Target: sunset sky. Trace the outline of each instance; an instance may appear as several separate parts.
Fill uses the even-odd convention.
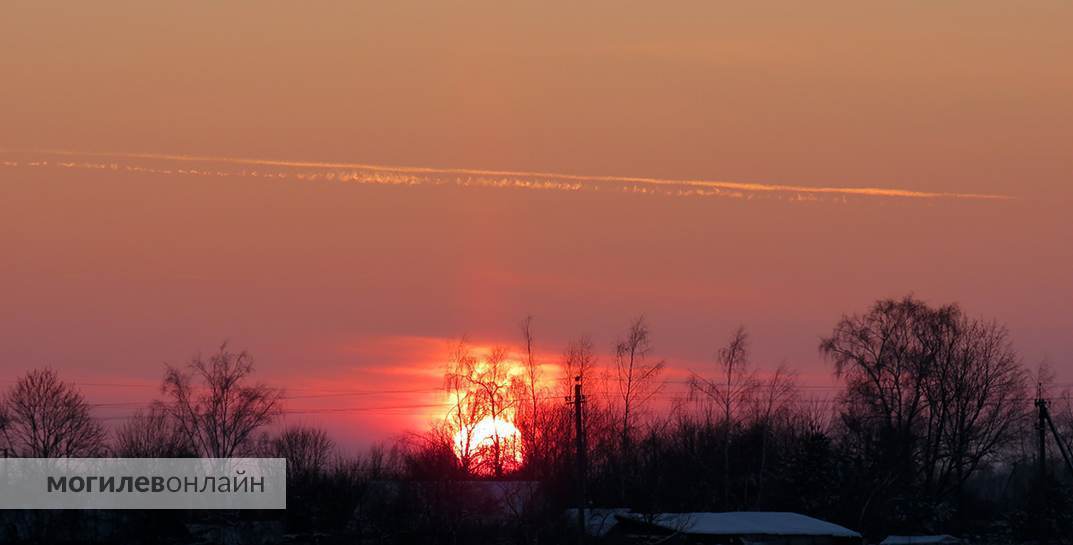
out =
[[[518,322],[531,313],[542,360],[553,365],[569,339],[587,334],[604,355],[633,318],[644,312],[653,330],[655,355],[668,359],[672,381],[711,366],[712,354],[739,323],[749,329],[759,370],[787,362],[818,397],[833,394],[831,370],[816,348],[842,314],[863,311],[877,298],[914,294],[932,303],[960,302],[969,313],[1005,322],[1026,366],[1049,362],[1062,381],[1073,382],[1073,31],[1073,5],[1067,2],[762,2],[731,6],[716,2],[509,2],[136,2],[112,0],[58,3],[6,1],[0,35],[0,387],[30,368],[49,365],[82,387],[101,417],[117,422],[157,395],[164,362],[178,364],[225,341],[254,353],[262,380],[288,389],[286,420],[323,424],[345,445],[361,446],[423,425],[438,412],[442,367],[449,345],[464,334],[480,346],[518,342]]]

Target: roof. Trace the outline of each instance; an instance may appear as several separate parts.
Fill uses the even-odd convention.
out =
[[[616,515],[621,519],[625,519],[649,524],[673,531],[691,534],[720,535],[770,535],[793,536],[826,536],[860,538],[861,534],[838,525],[796,513],[782,512],[727,512],[721,513],[699,512],[697,513],[665,513],[646,517],[638,514]]]
[[[948,535],[917,535],[913,536],[891,535],[882,541],[880,545],[918,545],[951,544],[960,543],[961,539]]]

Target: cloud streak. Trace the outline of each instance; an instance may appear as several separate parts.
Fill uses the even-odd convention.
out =
[[[863,186],[816,186],[712,180],[617,176],[596,176],[549,172],[398,166],[343,162],[324,162],[148,153],[111,153],[62,150],[36,150],[20,152],[2,151],[7,154],[30,154],[36,158],[30,161],[0,161],[0,166],[49,166],[49,162],[39,157],[68,158],[52,161],[52,165],[67,168],[106,169],[170,175],[227,176],[257,177],[311,181],[330,181],[376,185],[451,185],[465,187],[490,187],[569,191],[609,191],[689,197],[772,198],[787,200],[845,200],[849,198],[877,198],[923,200],[1010,200],[1011,196],[995,194],[920,191],[898,188]],[[166,166],[148,163],[170,163]]]

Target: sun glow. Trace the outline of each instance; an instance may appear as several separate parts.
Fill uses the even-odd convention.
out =
[[[520,470],[525,460],[526,449],[536,432],[532,424],[535,405],[532,400],[541,398],[537,391],[543,391],[545,378],[534,356],[512,353],[505,348],[472,346],[462,342],[452,352],[445,376],[448,411],[445,415],[445,424],[452,450],[463,470],[470,474],[499,477]]]
[[[455,455],[461,460],[468,463],[479,473],[493,474],[497,464],[505,472],[513,471],[521,467],[523,460],[522,434],[513,423],[508,420],[486,417],[472,426],[464,426],[455,433],[453,443]]]

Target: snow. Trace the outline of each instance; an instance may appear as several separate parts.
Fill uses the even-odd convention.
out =
[[[879,544],[882,545],[921,545],[956,544],[961,542],[958,538],[948,535],[924,535],[908,536],[890,535]]]
[[[646,517],[638,514],[617,515],[622,518],[653,524],[674,531],[692,534],[721,535],[768,535],[791,536],[827,536],[861,538],[861,534],[838,525],[796,513],[782,512],[727,512],[721,513],[700,512],[696,513],[665,513]]]

